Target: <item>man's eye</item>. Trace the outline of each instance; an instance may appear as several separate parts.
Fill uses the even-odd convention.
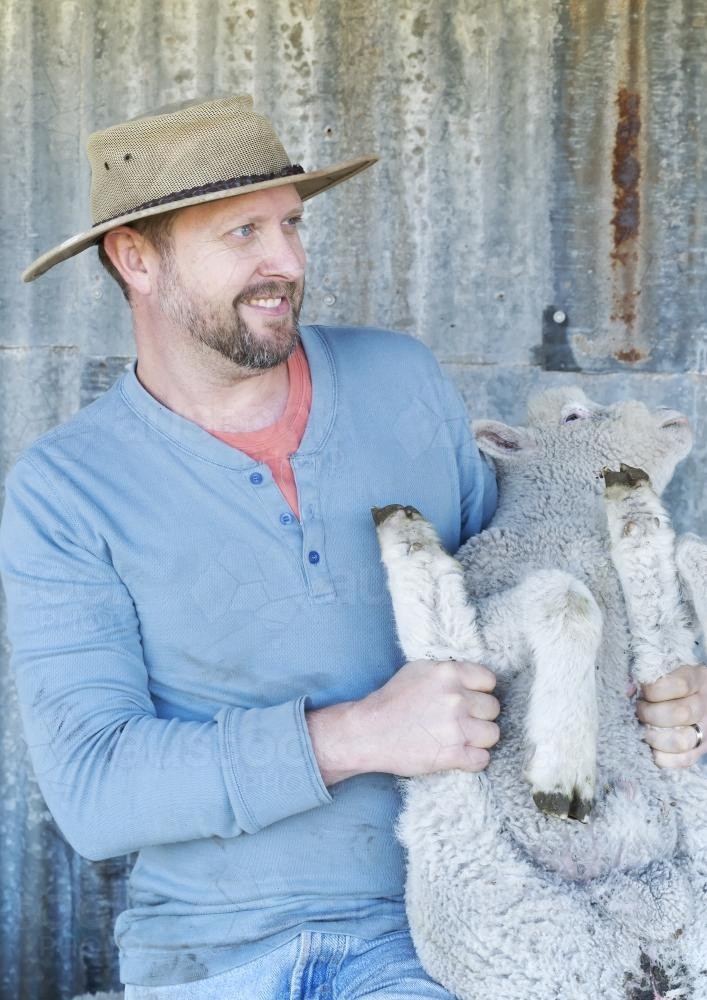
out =
[[[291,228],[298,228],[303,222],[303,215],[295,215],[285,220],[285,225]]]
[[[236,228],[232,230],[232,233],[238,237],[243,238],[247,238],[253,235],[253,228],[252,224],[246,224]]]

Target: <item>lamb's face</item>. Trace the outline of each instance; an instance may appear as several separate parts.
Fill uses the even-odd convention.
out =
[[[597,445],[607,457],[607,465],[618,469],[618,463],[645,469],[656,492],[661,493],[670,481],[677,465],[690,451],[693,441],[692,430],[686,417],[677,410],[662,407],[652,411],[644,404],[634,399],[608,406],[594,418],[598,423]]]
[[[662,408],[652,411],[642,402],[630,400],[604,406],[590,400],[577,387],[546,391],[532,400],[528,407],[528,427],[513,428],[491,421],[475,422],[474,430],[480,448],[494,459],[501,475],[519,473],[527,477],[532,469],[541,469],[551,463],[569,471],[573,477],[588,482],[599,482],[602,468],[617,468],[621,463],[646,470],[656,491],[660,494],[671,478],[676,466],[689,452],[692,445],[692,432],[687,418],[676,410]]]

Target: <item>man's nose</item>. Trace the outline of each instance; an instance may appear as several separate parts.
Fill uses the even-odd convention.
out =
[[[270,276],[278,275],[289,280],[297,280],[303,276],[305,268],[305,254],[298,233],[291,233],[279,232],[263,235],[260,244],[260,254],[259,271]]]

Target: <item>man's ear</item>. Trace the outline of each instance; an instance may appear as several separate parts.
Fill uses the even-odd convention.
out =
[[[138,232],[129,226],[121,226],[107,232],[103,238],[103,246],[106,254],[127,285],[140,294],[147,295],[152,291],[156,272],[155,261],[158,255],[156,249]]]
[[[472,430],[480,451],[493,458],[509,459],[528,451],[534,450],[535,446],[531,433],[525,427],[514,427],[492,420],[480,420],[472,422]]]

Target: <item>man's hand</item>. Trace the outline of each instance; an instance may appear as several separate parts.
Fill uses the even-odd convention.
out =
[[[658,766],[668,768],[682,768],[692,766],[707,750],[707,740],[697,747],[698,735],[695,724],[699,726],[707,738],[707,667],[699,665],[680,667],[651,684],[644,684],[637,706],[638,719],[646,726],[643,738],[653,749],[654,760]]]
[[[308,712],[307,720],[315,753],[324,781],[328,785],[358,773],[377,772],[411,776],[453,769],[481,772],[490,760],[488,749],[498,741],[499,729],[494,721],[500,710],[499,702],[491,693],[495,686],[495,675],[483,665],[460,661],[417,660],[406,664],[381,688],[362,699]]]

